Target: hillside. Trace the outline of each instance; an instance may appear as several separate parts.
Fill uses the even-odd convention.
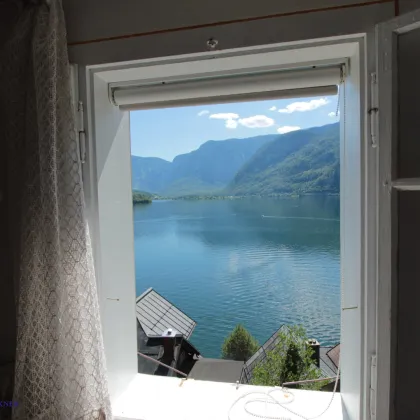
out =
[[[194,195],[262,195],[292,193],[339,193],[339,123],[329,125],[296,131],[281,135],[277,134],[240,139],[233,139],[222,141],[208,141],[192,152],[176,156],[172,163],[159,158],[148,158],[132,156],[132,190],[146,191],[163,196],[176,197]]]
[[[255,153],[260,147],[280,136],[275,134],[241,139],[232,139],[221,141],[209,141],[200,146],[197,150],[177,156],[170,162],[157,158],[148,158],[132,156],[132,189],[147,191],[166,196],[178,196],[182,195],[220,192],[228,185],[238,171]]]
[[[339,193],[339,123],[292,132],[279,136],[274,140],[261,147],[252,157],[238,172],[225,190],[225,194],[239,195],[295,193]]]
[[[171,163],[163,159],[152,157],[145,157],[131,156],[132,172],[132,189],[134,190],[151,192],[152,193],[156,193],[162,190],[169,182]]]

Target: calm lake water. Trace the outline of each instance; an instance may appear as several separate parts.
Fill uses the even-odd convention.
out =
[[[340,247],[339,198],[331,196],[307,196],[302,198],[270,199],[263,198],[204,201],[155,201],[149,205],[135,205],[134,212],[136,278],[137,296],[151,286],[198,323],[190,341],[207,357],[219,357],[222,342],[236,324],[241,323],[263,344],[282,324],[303,324],[310,336],[318,339],[322,345],[331,345],[340,341]]]

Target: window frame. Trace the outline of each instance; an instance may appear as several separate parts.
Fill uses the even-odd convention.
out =
[[[376,348],[377,296],[376,260],[377,250],[377,213],[376,208],[377,150],[370,147],[366,109],[369,87],[366,78],[366,59],[367,34],[355,35],[194,54],[92,66],[79,70],[85,81],[79,86],[87,104],[87,158],[83,170],[88,223],[92,240],[111,396],[113,402],[121,395],[137,373],[135,299],[134,242],[132,222],[130,144],[129,139],[129,112],[120,111],[109,100],[109,86],[129,84],[149,77],[153,71],[153,77],[194,76],[211,71],[215,74],[227,75],[236,70],[255,71],[270,66],[279,69],[293,69],[311,65],[327,65],[345,63],[347,70],[345,95],[340,94],[340,109],[346,109],[346,124],[341,124],[340,134],[341,150],[341,195],[342,313],[342,352],[342,369],[341,394],[345,411],[350,419],[368,418],[372,402],[367,391],[371,386],[371,357],[380,351]],[[121,291],[111,287],[117,276]],[[118,334],[118,340],[113,339],[114,332]],[[346,214],[353,214],[352,218],[346,218]]]

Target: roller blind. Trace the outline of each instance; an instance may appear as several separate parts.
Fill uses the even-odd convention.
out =
[[[219,77],[211,77],[196,79],[168,81],[161,81],[145,84],[119,87],[115,86],[110,88],[110,99],[113,104],[125,110],[140,110],[156,108],[246,101],[270,99],[277,99],[316,96],[333,95],[337,93],[337,86],[340,81],[340,67],[313,68],[304,70],[271,72],[262,74],[234,75]]]

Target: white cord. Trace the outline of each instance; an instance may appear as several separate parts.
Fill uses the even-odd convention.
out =
[[[333,391],[330,401],[324,410],[319,414],[313,417],[307,417],[292,410],[285,406],[295,400],[294,394],[285,388],[280,388],[268,389],[267,392],[258,391],[254,391],[243,394],[234,401],[228,412],[228,420],[231,420],[231,411],[239,401],[250,395],[261,394],[265,396],[265,399],[257,398],[259,399],[251,399],[244,404],[244,411],[251,416],[268,420],[290,420],[290,418],[264,415],[260,415],[250,411],[247,407],[250,403],[263,402],[267,405],[268,404],[278,405],[288,412],[305,420],[313,420],[319,418],[327,412],[333,401],[336,393],[340,371],[340,361],[339,363]],[[274,398],[271,394],[276,391],[280,391],[281,390],[291,396],[290,400],[283,402],[281,402]]]

